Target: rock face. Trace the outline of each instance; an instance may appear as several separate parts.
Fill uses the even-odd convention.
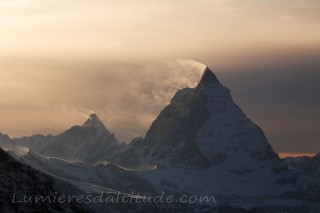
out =
[[[111,134],[100,120],[96,114],[92,114],[88,120],[81,126],[73,126],[62,134],[55,136],[50,135],[48,136],[37,135],[13,140],[14,143],[23,146],[27,147],[39,153],[49,157],[56,157],[70,161],[82,161],[91,164],[93,164],[99,161],[107,161],[120,151],[124,149],[126,145],[118,141],[112,132]]]
[[[206,68],[202,77],[198,85],[194,88],[189,88],[183,89],[177,92],[168,106],[161,112],[148,131],[145,138],[131,144],[128,149],[114,158],[113,161],[125,167],[132,168],[139,168],[151,165],[155,165],[170,166],[182,168],[197,168],[201,169],[222,163],[228,158],[232,158],[235,156],[248,159],[259,163],[262,167],[279,162],[279,158],[268,142],[262,131],[257,125],[250,121],[237,105],[233,102],[229,90],[220,83],[217,78],[209,68]],[[248,160],[241,162],[235,162],[245,168]]]
[[[24,195],[29,196],[49,196],[51,200],[61,195],[80,195],[83,193],[71,185],[51,177],[35,170],[18,162],[7,153],[0,148],[0,211],[3,212],[76,212],[94,212],[94,210],[82,204],[74,202],[68,203],[69,202],[62,203],[38,202],[18,203],[18,201],[22,201]]]

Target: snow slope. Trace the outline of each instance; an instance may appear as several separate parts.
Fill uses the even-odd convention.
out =
[[[54,196],[65,195],[81,195],[83,192],[67,183],[49,176],[24,165],[13,158],[7,153],[0,148],[0,212],[35,212],[39,211],[46,212],[50,211],[61,212],[94,212],[94,209],[86,205],[77,203],[73,201],[70,203],[52,203],[48,202],[30,203],[15,203],[12,201],[20,201],[24,195],[31,196],[49,196],[53,199]]]
[[[32,151],[30,151],[27,155],[17,158],[22,162],[31,166],[43,172],[69,182],[89,192],[107,191],[105,192],[116,191],[125,192],[129,193],[136,192],[147,194],[154,193],[153,186],[142,177],[134,172],[123,169],[111,163],[99,164],[93,166],[88,164],[79,162],[73,163],[54,157],[46,157]]]

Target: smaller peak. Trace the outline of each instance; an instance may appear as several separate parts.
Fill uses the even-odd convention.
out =
[[[89,118],[92,120],[100,120],[96,114],[94,113],[92,113]]]
[[[11,138],[6,134],[4,134],[0,132],[0,138],[4,140],[8,140]]]
[[[205,69],[201,79],[199,83],[199,85],[207,85],[213,83],[219,83],[218,79],[217,78],[213,72],[207,67],[205,68],[207,69]]]
[[[94,113],[92,113],[88,119],[83,125],[85,127],[101,127],[105,128],[104,124],[101,121],[98,116]]]

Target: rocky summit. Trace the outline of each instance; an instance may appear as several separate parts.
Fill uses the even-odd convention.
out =
[[[145,138],[135,142],[124,152],[115,157],[114,161],[123,166],[133,168],[154,164],[166,166],[182,167],[205,168],[219,164],[225,161],[234,159],[238,166],[243,163],[243,167],[247,167],[248,160],[254,161],[262,166],[266,166],[280,161],[277,155],[273,150],[261,129],[249,119],[234,102],[231,97],[229,89],[222,85],[212,71],[208,68],[206,68],[200,81],[196,87],[183,89],[177,92],[172,99],[170,104],[163,110],[152,124],[147,133]],[[240,163],[236,158],[246,159]]]

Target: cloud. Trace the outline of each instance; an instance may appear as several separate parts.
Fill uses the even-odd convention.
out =
[[[286,15],[282,15],[278,17],[281,18],[279,19],[290,22],[291,21],[295,20],[296,18],[293,16]]]
[[[200,78],[205,66],[193,60],[167,60],[160,62],[110,63],[102,62],[66,61],[52,60],[22,60],[19,66],[10,63],[2,64],[10,73],[2,71],[2,80],[0,88],[3,94],[10,98],[6,100],[0,100],[2,111],[0,119],[0,127],[1,131],[17,136],[39,133],[58,133],[72,125],[83,123],[86,116],[93,111],[98,114],[110,130],[115,132],[121,140],[129,141],[136,136],[143,135],[157,115],[170,101],[176,91],[183,88],[195,86]],[[11,91],[5,90],[12,87]]]

